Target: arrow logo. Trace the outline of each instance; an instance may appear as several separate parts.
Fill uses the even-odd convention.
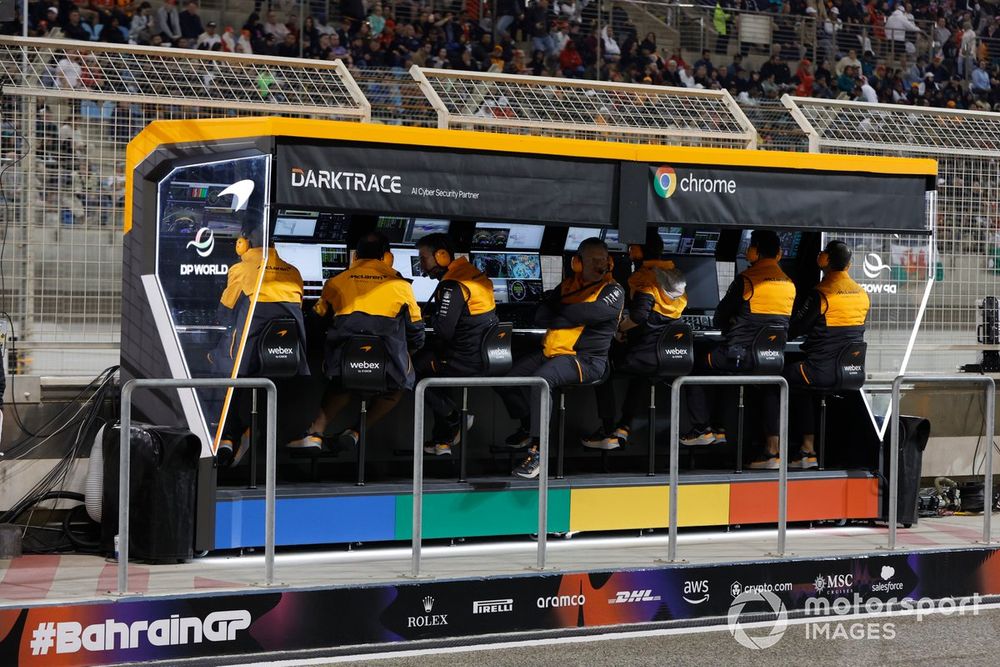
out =
[[[359,347],[361,350],[367,353],[368,352],[372,349],[372,345],[364,345]]]
[[[246,209],[248,201],[254,190],[255,184],[253,180],[245,179],[232,184],[222,191],[218,196],[233,195],[231,211],[235,212],[242,211]]]
[[[277,332],[277,335],[281,336],[279,337],[284,337],[288,332],[287,328],[286,330],[281,330]]]
[[[684,337],[684,333],[682,332],[683,333],[678,333],[674,335],[675,340],[680,340]]]

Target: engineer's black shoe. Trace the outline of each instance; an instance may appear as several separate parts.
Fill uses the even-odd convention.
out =
[[[581,439],[583,446],[590,449],[611,450],[619,448],[620,444],[617,435],[608,435],[603,428],[597,430],[594,434],[585,437]]]
[[[533,443],[533,439],[531,435],[527,430],[519,429],[518,431],[506,438],[503,444],[496,447],[512,451],[518,451],[526,449]]]

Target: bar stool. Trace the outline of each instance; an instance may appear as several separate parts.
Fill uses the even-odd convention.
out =
[[[513,364],[512,346],[513,330],[513,323],[507,322],[499,322],[490,326],[484,335],[481,348],[483,375],[489,377],[504,375],[509,371]],[[468,402],[468,387],[462,387],[462,399],[460,413],[460,419],[459,482],[466,482],[467,460]]]
[[[750,375],[780,375],[783,369],[784,361],[784,351],[787,340],[787,330],[780,325],[768,325],[759,330],[750,346],[748,357],[748,365],[730,374],[735,375],[743,374]],[[744,400],[745,386],[739,385],[739,392],[736,461],[736,473],[743,473],[743,438],[745,405]]]
[[[608,362],[602,375],[590,381],[566,385],[554,389],[553,393],[558,406],[558,413],[555,440],[557,447],[556,479],[564,479],[565,425],[565,390],[572,389],[597,386],[608,380],[611,375],[611,364]]]
[[[825,466],[826,420],[827,397],[839,397],[839,393],[860,390],[864,383],[865,377],[865,362],[867,345],[863,342],[853,342],[842,348],[837,357],[837,362],[835,368],[835,384],[824,387],[809,385],[804,388],[820,397],[820,414],[819,437],[817,449],[818,459],[818,470],[823,470]]]
[[[341,376],[340,380],[342,388],[357,393],[361,399],[358,435],[357,486],[365,486],[365,471],[367,424],[367,403],[373,398],[388,391],[388,382],[387,367],[388,357],[384,341],[376,336],[358,335],[350,338],[341,346]]]
[[[267,378],[273,380],[297,376],[299,372],[300,360],[304,354],[300,337],[299,322],[293,317],[276,317],[267,321],[257,341],[255,363],[251,363],[252,372],[247,376]],[[258,422],[257,389],[252,389],[249,455],[250,480],[248,489],[256,489]]]
[[[627,377],[646,378],[650,384],[648,412],[648,465],[647,476],[655,476],[656,388],[658,384],[666,383],[691,372],[694,362],[693,337],[691,327],[683,322],[677,322],[664,328],[655,343],[656,365],[652,373],[642,373],[632,368],[627,367],[621,370],[621,374]],[[609,453],[602,449],[602,460]]]

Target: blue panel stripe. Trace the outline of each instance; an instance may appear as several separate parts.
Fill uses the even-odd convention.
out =
[[[395,539],[395,496],[342,496],[338,497],[296,498],[278,498],[276,513],[276,545],[298,545],[387,540]],[[215,540],[215,549],[223,549],[264,546],[264,499],[248,499],[217,502]]]

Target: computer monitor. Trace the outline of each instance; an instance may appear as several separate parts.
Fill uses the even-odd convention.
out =
[[[533,304],[540,301],[543,292],[540,253],[500,253],[473,251],[470,259],[474,265],[491,279],[494,285],[494,295],[497,303],[512,304]]]
[[[681,243],[683,234],[683,227],[659,227],[657,230],[658,234],[663,242],[664,246],[663,250],[664,254],[678,254]]]
[[[415,297],[418,302],[425,303],[429,301],[439,283],[435,280],[425,275],[420,265],[419,252],[416,248],[394,248],[392,251],[394,259],[393,266],[405,279],[411,280]]]
[[[410,219],[406,217],[390,216],[382,216],[377,219],[375,231],[384,235],[391,244],[398,244],[403,243],[406,234]]]
[[[477,222],[472,238],[471,245],[473,249],[490,250],[540,250],[545,227],[541,225],[515,224],[494,222]]]
[[[284,209],[280,209],[277,214],[275,222],[274,235],[276,239],[285,240],[305,239],[310,237],[313,241],[333,243],[346,243],[350,218],[347,214],[327,211]]]
[[[450,221],[445,219],[435,219],[415,218],[409,221],[404,239],[404,243],[414,244],[425,236],[435,233],[448,233],[450,226]]]
[[[720,298],[718,277],[714,258],[686,255],[678,255],[673,258],[675,264],[684,274],[686,282],[687,304],[687,309],[695,313],[703,313],[707,311],[713,311],[717,308]]]
[[[319,298],[326,280],[336,275],[348,267],[349,257],[346,245],[339,244],[296,243],[277,242],[273,245],[281,258],[298,269],[303,279],[304,293],[305,298]]]
[[[626,244],[619,242],[619,230],[615,228],[570,227],[567,233],[566,241],[564,247],[564,251],[570,253],[575,252],[584,240],[595,237],[603,240],[606,244],[610,252],[627,252]]]
[[[779,238],[782,251],[782,259],[794,259],[798,257],[802,240],[802,232],[796,231],[777,231]],[[745,258],[748,247],[749,248],[752,229],[747,229],[743,231],[737,253],[737,258]]]
[[[281,210],[277,216],[274,231],[275,237],[307,237],[311,238],[315,235],[316,225],[320,214],[315,211]]]

